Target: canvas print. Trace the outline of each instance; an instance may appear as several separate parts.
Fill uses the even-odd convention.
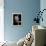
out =
[[[13,25],[21,25],[21,14],[13,14]]]

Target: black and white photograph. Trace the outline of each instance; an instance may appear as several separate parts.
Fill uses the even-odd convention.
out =
[[[13,25],[21,25],[21,14],[13,14]]]

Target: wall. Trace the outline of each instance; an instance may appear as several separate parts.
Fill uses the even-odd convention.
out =
[[[41,11],[44,9],[46,9],[46,4],[46,0],[41,0],[40,3],[40,7]],[[46,26],[46,10],[43,12],[43,14],[42,18],[43,16],[43,23],[41,20],[40,25]]]
[[[10,41],[17,41],[21,38],[25,36],[29,31],[31,31],[33,20],[34,16],[35,18],[36,16],[35,12],[38,12],[40,8],[40,0],[4,0],[4,32],[5,40]],[[13,26],[12,21],[12,13],[17,13],[15,12],[19,13],[18,12],[22,13],[22,25],[20,26]]]
[[[0,0],[0,42],[4,41],[4,0]]]

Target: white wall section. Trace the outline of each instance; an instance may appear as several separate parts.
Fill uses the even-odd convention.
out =
[[[0,42],[3,42],[4,40],[4,0],[0,0]]]

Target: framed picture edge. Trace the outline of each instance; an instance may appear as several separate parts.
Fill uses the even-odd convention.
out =
[[[14,26],[18,26],[16,27],[21,26],[22,26],[22,12],[13,12],[12,15],[12,25]],[[21,25],[13,25],[13,14],[21,14]]]

